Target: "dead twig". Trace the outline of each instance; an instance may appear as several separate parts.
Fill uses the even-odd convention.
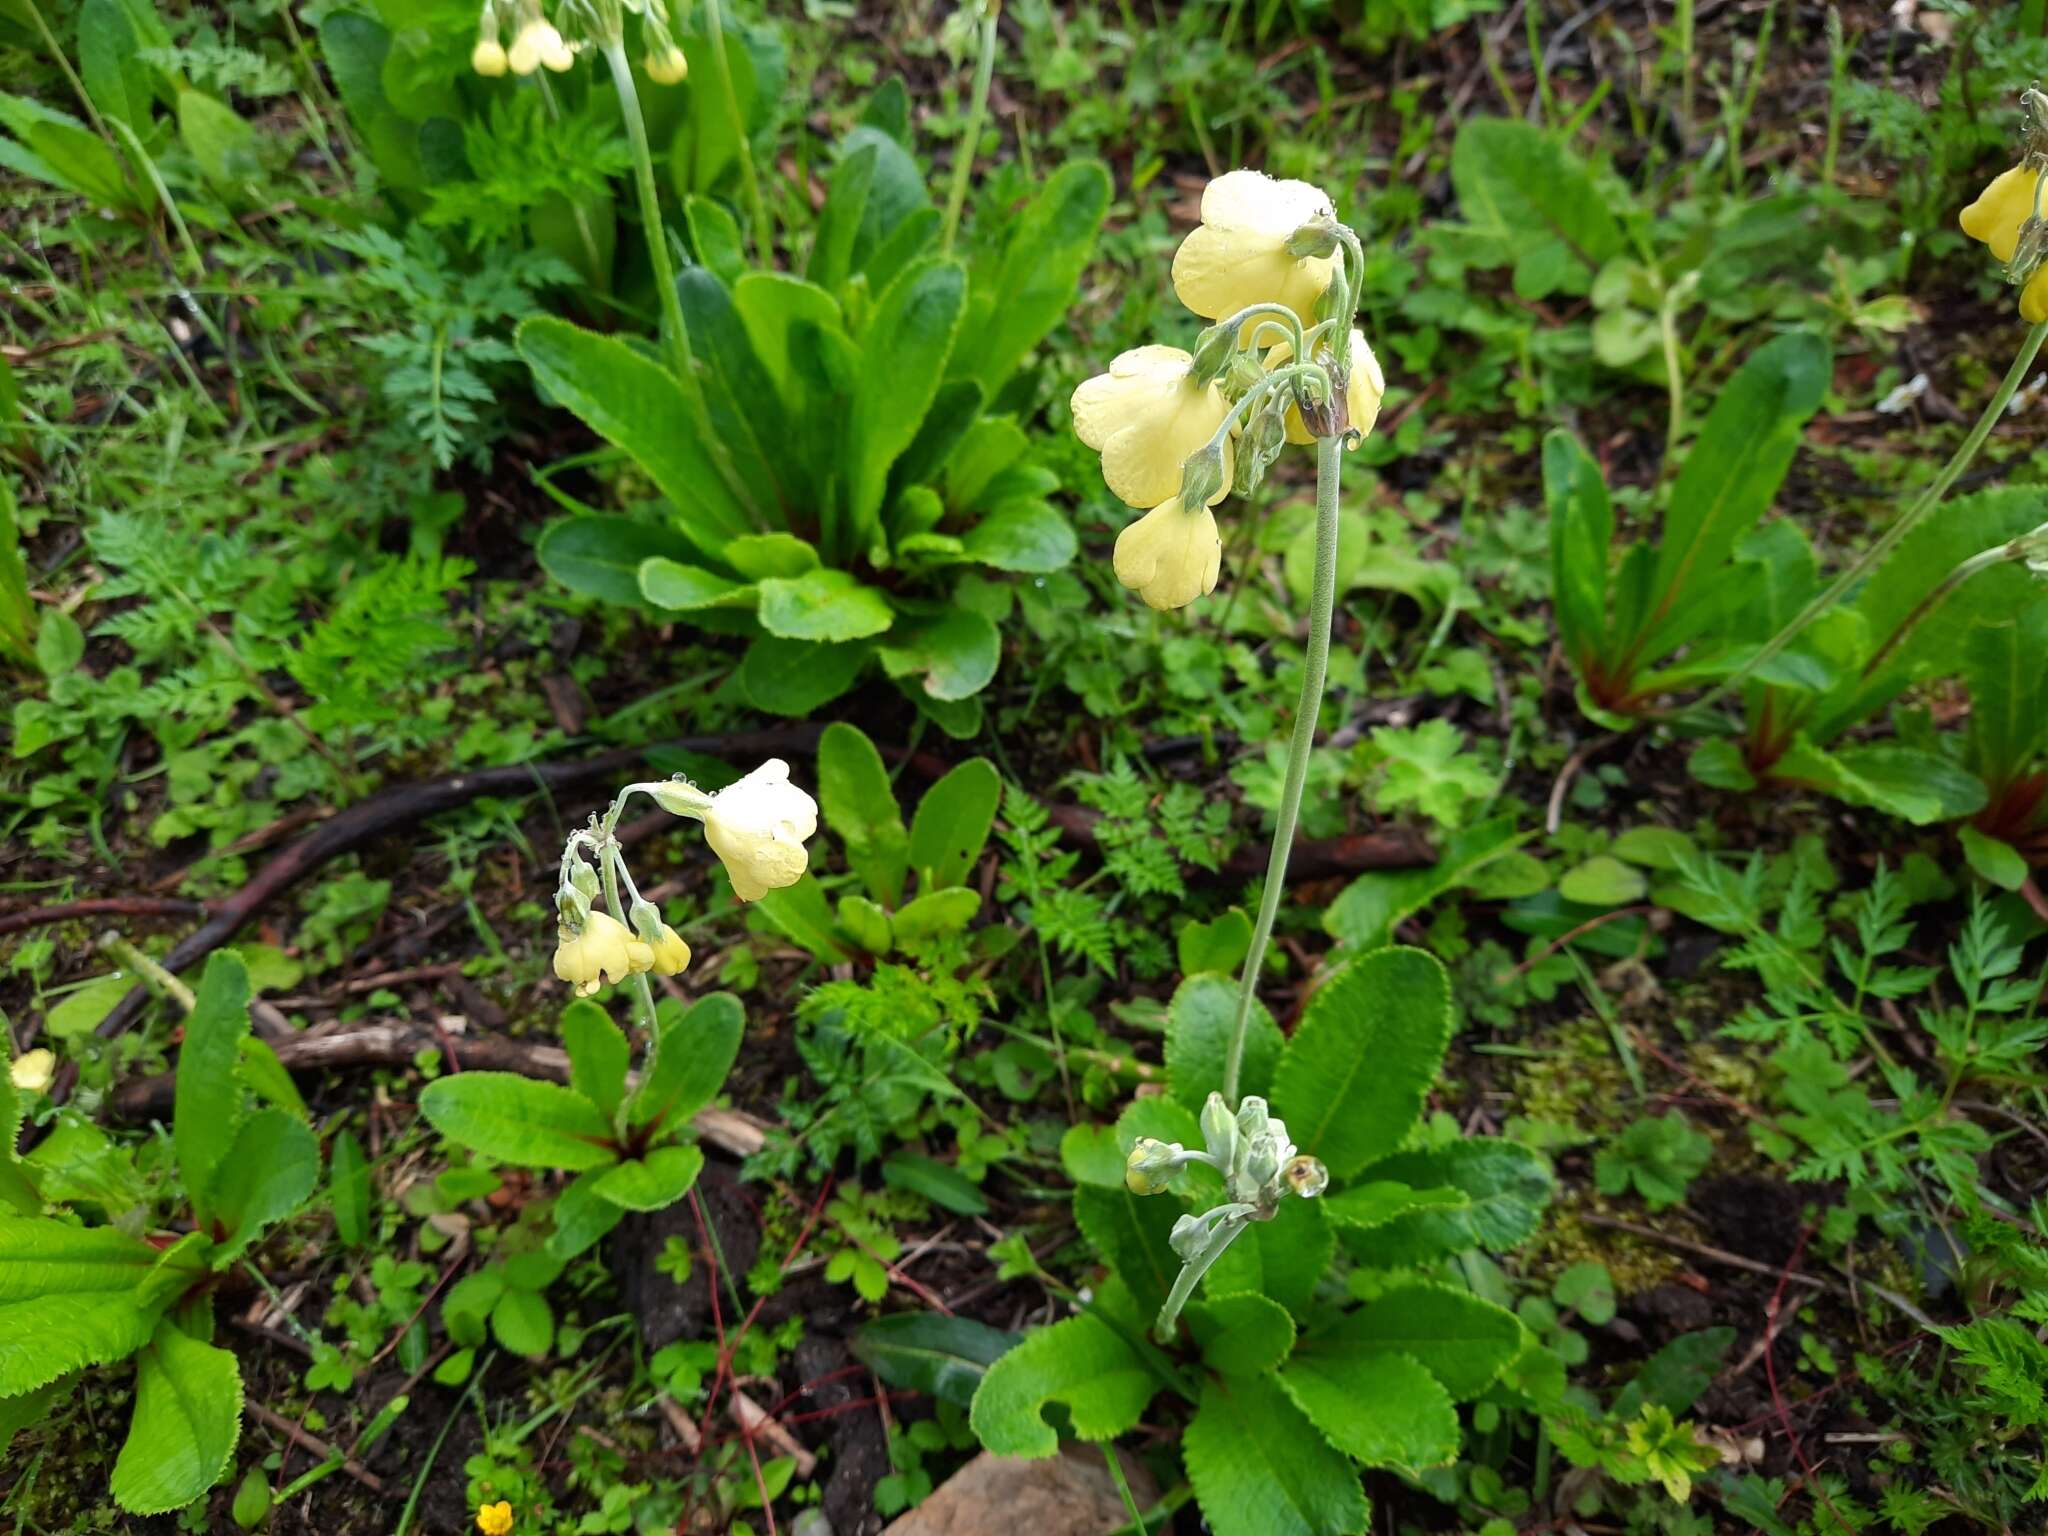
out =
[[[244,1404],[247,1413],[258,1421],[324,1461],[338,1461],[342,1471],[377,1496],[384,1497],[387,1491],[382,1481],[359,1462],[331,1444],[253,1400]]]

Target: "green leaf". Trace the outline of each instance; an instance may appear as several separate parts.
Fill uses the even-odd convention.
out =
[[[827,725],[820,739],[817,755],[819,799],[825,824],[841,839],[848,864],[879,903],[892,908],[900,903],[910,859],[907,834],[887,771],[872,741],[856,726],[836,721]]]
[[[128,1436],[113,1469],[110,1489],[118,1505],[135,1514],[160,1514],[184,1507],[216,1485],[226,1473],[240,1432],[244,1389],[237,1361],[229,1351],[195,1340],[168,1322],[161,1324],[138,1359],[135,1408]]]
[[[74,618],[56,607],[43,616],[36,638],[35,651],[38,665],[45,678],[55,680],[72,672],[83,659],[85,644],[83,630]]]
[[[301,1208],[318,1183],[320,1162],[318,1143],[310,1127],[284,1111],[272,1109],[257,1113],[242,1123],[230,1150],[216,1171],[204,1204],[226,1228],[227,1236],[215,1263],[223,1266],[244,1251],[268,1226]]]
[[[241,1039],[239,1053],[239,1075],[243,1084],[258,1101],[270,1104],[304,1123],[310,1121],[310,1113],[292,1078],[272,1046],[251,1034]]]
[[[1973,815],[1988,802],[1985,782],[1941,753],[1887,744],[1852,745],[1831,752],[1814,745],[1803,735],[1797,736],[1770,771],[1774,780],[1805,785],[1852,804],[1876,809],[1919,826]]]
[[[657,1042],[646,1074],[628,1106],[629,1123],[673,1133],[684,1126],[719,1093],[737,1056],[745,1028],[745,1012],[740,1000],[731,993],[720,992],[704,995],[678,1016],[662,1009],[657,1016]]]
[[[891,1188],[910,1191],[955,1214],[977,1216],[985,1214],[991,1207],[980,1189],[956,1168],[929,1158],[900,1151],[891,1155],[881,1166],[883,1182]]]
[[[1269,1376],[1205,1378],[1198,1406],[1183,1435],[1183,1456],[1204,1517],[1214,1536],[1343,1536],[1364,1531],[1370,1509],[1352,1464],[1331,1447]]]
[[[1074,1213],[1078,1227],[1102,1260],[1124,1281],[1142,1312],[1149,1316],[1159,1310],[1182,1266],[1170,1245],[1171,1230],[1185,1209],[1168,1195],[1138,1196],[1126,1189],[1083,1185],[1074,1191]]]
[[[714,198],[693,194],[686,199],[684,213],[692,245],[700,261],[728,287],[740,280],[747,270],[744,235],[734,214]]]
[[[749,701],[766,712],[791,718],[808,715],[852,688],[873,653],[869,645],[862,642],[826,645],[771,636],[756,641],[749,649],[741,667],[741,680]]]
[[[156,1250],[112,1228],[84,1228],[51,1218],[0,1214],[0,1398],[32,1391],[84,1366],[120,1359],[144,1345],[155,1324],[155,1308],[139,1305],[134,1292],[156,1263]]]
[[[889,914],[884,908],[862,896],[850,894],[840,898],[835,909],[839,925],[858,947],[873,955],[887,955],[894,947],[893,928]]]
[[[1164,1049],[1169,1088],[1176,1100],[1198,1114],[1210,1093],[1222,1090],[1225,1060],[1238,1006],[1238,984],[1217,974],[1191,975],[1177,989],[1169,1005]],[[1240,1071],[1240,1093],[1268,1097],[1274,1070],[1286,1042],[1263,1004],[1254,999]]]
[[[1320,1201],[1290,1199],[1283,1201],[1273,1221],[1254,1223],[1228,1248],[1204,1278],[1202,1289],[1207,1298],[1254,1292],[1269,1297],[1300,1318],[1309,1314],[1316,1290],[1334,1254],[1337,1239]]]
[[[59,1399],[67,1384],[58,1382],[31,1392],[0,1398],[0,1456],[5,1456],[11,1448],[11,1442],[19,1432],[39,1424]]]
[[[1189,1304],[1184,1314],[1205,1366],[1225,1376],[1258,1374],[1275,1368],[1294,1347],[1296,1332],[1293,1317],[1276,1302],[1256,1293],[1240,1293]]]
[[[21,553],[18,508],[8,476],[0,473],[0,650],[24,661],[34,656],[35,610],[29,595],[26,564]],[[18,407],[12,367],[0,359],[0,430],[0,446],[4,446],[18,424]]]
[[[751,339],[724,283],[703,266],[686,267],[676,278],[676,291],[696,358],[708,416],[706,438],[722,446],[737,478],[759,506],[780,507],[788,501],[784,474],[792,467],[784,433],[778,430],[777,413],[761,409],[775,394],[774,381],[754,350]]]
[[[1417,1210],[1382,1225],[1360,1237],[1347,1237],[1347,1247],[1365,1262],[1385,1266],[1411,1265],[1480,1246],[1496,1252],[1514,1247],[1534,1232],[1553,1189],[1548,1163],[1540,1154],[1514,1143],[1495,1139],[1471,1138],[1441,1148],[1392,1156],[1361,1171],[1363,1181],[1396,1181],[1420,1189],[1450,1187],[1463,1191],[1469,1202],[1460,1208]]]
[[[597,1174],[592,1190],[604,1199],[624,1209],[645,1212],[661,1210],[681,1199],[693,1186],[705,1163],[701,1148],[693,1144],[657,1147],[641,1159],[627,1159]]]
[[[1539,243],[1561,240],[1584,267],[1586,277],[1622,249],[1623,237],[1608,200],[1585,165],[1549,132],[1519,119],[1469,118],[1458,129],[1451,153],[1451,178],[1465,223],[1491,246],[1497,264],[1507,265]]]
[[[927,258],[904,271],[881,296],[872,319],[860,339],[863,360],[847,423],[848,491],[855,544],[865,545],[865,533],[877,526],[890,465],[912,442],[943,377],[965,302],[966,272],[954,262]]]
[[[2010,843],[1987,836],[1975,827],[1966,824],[1958,828],[1958,838],[1969,867],[1983,880],[2003,890],[2015,891],[2025,884],[2029,871],[2027,861]]]
[[[141,60],[135,31],[120,0],[85,0],[78,13],[77,41],[80,71],[88,92],[101,116],[120,119],[141,134],[150,126],[151,94],[149,72]]]
[[[549,524],[537,542],[536,555],[543,571],[572,591],[618,606],[638,608],[645,601],[660,601],[643,590],[643,568],[654,561],[673,563],[694,553],[691,543],[674,530],[623,516],[578,514]]]
[[[1007,502],[981,519],[962,536],[963,550],[969,558],[996,569],[1017,573],[1042,574],[1061,569],[1071,562],[1079,546],[1071,525],[1052,505],[1039,500]]]
[[[545,1250],[553,1259],[565,1263],[592,1247],[619,1224],[626,1214],[623,1208],[607,1199],[599,1192],[598,1185],[609,1169],[597,1169],[580,1174],[565,1187],[554,1203],[552,1211],[554,1230],[550,1233]]]
[[[569,1003],[561,1016],[561,1035],[570,1060],[570,1088],[590,1101],[607,1123],[613,1120],[624,1097],[632,1047],[621,1029],[596,1001],[582,997]]]
[[[954,767],[927,791],[915,811],[909,836],[910,860],[919,877],[921,891],[962,885],[986,845],[1001,793],[1001,779],[994,766],[986,759],[976,757]]]
[[[175,1078],[173,1137],[181,1174],[203,1227],[211,1211],[206,1198],[216,1172],[239,1132],[244,1112],[243,1091],[237,1070],[241,1040],[248,1035],[251,988],[243,961],[229,949],[210,956],[186,1023]]]
[[[1559,878],[1557,892],[1567,901],[1598,907],[1616,907],[1640,900],[1647,890],[1647,881],[1641,872],[1611,855],[1597,855],[1580,863]]]
[[[1367,1231],[1386,1225],[1413,1212],[1458,1209],[1471,1203],[1463,1190],[1450,1187],[1416,1189],[1399,1182],[1382,1180],[1356,1185],[1324,1198],[1320,1203],[1330,1223],[1350,1231]]]
[[[177,104],[180,139],[206,179],[219,187],[231,187],[251,180],[262,173],[255,127],[227,105],[202,91],[188,89],[179,93]]]
[[[538,1292],[507,1287],[489,1313],[491,1330],[501,1347],[514,1354],[531,1358],[545,1355],[554,1339],[554,1317],[545,1297]]]
[[[1047,1406],[1063,1406],[1074,1434],[1087,1441],[1109,1441],[1135,1427],[1158,1386],[1155,1376],[1145,1361],[1097,1315],[1083,1314],[1033,1332],[991,1365],[972,1399],[970,1422],[983,1447],[997,1456],[1040,1458],[1057,1454],[1059,1437],[1043,1415]]]
[[[922,678],[922,691],[932,699],[954,703],[974,696],[991,681],[1001,659],[1001,634],[984,613],[953,607],[933,619],[901,623],[877,652],[887,674],[893,679]]]
[[[665,494],[678,513],[678,528],[701,553],[715,560],[726,542],[748,531],[748,519],[727,488],[703,441],[701,427],[676,381],[661,366],[618,339],[596,335],[560,319],[544,316],[526,320],[517,332],[517,346],[544,390],[599,434],[626,452]]]
[[[854,640],[881,634],[892,626],[896,615],[884,595],[842,570],[818,569],[794,578],[769,578],[758,582],[760,624],[772,635],[793,639],[830,643]]]
[[[1375,950],[1346,965],[1315,991],[1274,1072],[1272,1100],[1301,1149],[1322,1159],[1335,1179],[1348,1179],[1371,1161],[1395,1150],[1418,1119],[1424,1098],[1439,1069],[1452,1031],[1449,980],[1439,961],[1412,947]]]
[[[1304,1344],[1300,1354],[1327,1358],[1367,1358],[1394,1353],[1420,1360],[1454,1400],[1467,1400],[1483,1393],[1524,1348],[1524,1329],[1513,1313],[1464,1291],[1429,1283],[1411,1282],[1391,1287]]]
[[[370,1169],[357,1139],[351,1131],[343,1130],[336,1137],[330,1153],[329,1187],[337,1234],[342,1243],[350,1247],[360,1247],[368,1240],[369,1230],[368,1212],[371,1189]]]
[[[1068,312],[1106,212],[1112,191],[1109,171],[1097,160],[1070,160],[1052,174],[1010,228],[1000,264],[987,278],[977,272],[972,309],[954,372],[976,380],[987,398],[994,398],[1024,358]]]
[[[580,1170],[615,1161],[610,1123],[590,1100],[568,1088],[507,1072],[469,1071],[435,1080],[420,1094],[419,1109],[440,1134],[496,1160],[517,1166]]]
[[[2048,709],[2044,709],[2043,653],[2048,653],[2048,603],[2037,602],[2011,622],[1979,624],[1967,632],[1962,645],[1962,671],[1972,695],[1967,757],[1979,777],[2002,794],[2032,768],[2048,731]]]
[[[1367,1466],[1392,1468],[1410,1476],[1455,1460],[1460,1441],[1459,1418],[1450,1394],[1418,1360],[1395,1352],[1366,1355],[1318,1352],[1312,1342],[1280,1371],[1278,1380],[1288,1396],[1336,1449]]]
[[[1242,908],[1232,907],[1211,922],[1191,920],[1182,925],[1177,935],[1177,958],[1183,975],[1191,977],[1203,971],[1228,976],[1238,970],[1249,951],[1252,934],[1251,920]],[[1263,1094],[1263,1089],[1249,1090]]]
[[[637,570],[637,594],[654,607],[670,611],[691,612],[717,608],[751,610],[757,606],[761,594],[754,584],[734,580],[702,567],[663,557],[645,559]]]
[[[771,929],[784,935],[824,962],[835,965],[849,958],[840,944],[834,924],[834,912],[816,878],[808,872],[791,886],[770,890],[751,905],[754,916]]]
[[[964,1408],[969,1407],[990,1366],[1018,1343],[1018,1337],[968,1318],[931,1313],[906,1313],[874,1319],[857,1330],[847,1343],[851,1353],[889,1385],[904,1388]]]
[[[892,941],[897,948],[912,949],[935,938],[964,931],[979,912],[982,899],[979,892],[964,886],[924,892],[904,905],[894,914],[891,924]]]
[[[1712,616],[1713,592],[1739,540],[1772,504],[1808,423],[1819,406],[1831,379],[1831,357],[1826,341],[1812,332],[1797,331],[1776,337],[1751,355],[1722,389],[1673,486],[1651,584],[1655,597],[1648,618],[1651,636],[1643,650],[1644,659],[1665,655],[1696,636]]]
[[[1619,1423],[1635,1417],[1645,1403],[1657,1404],[1674,1415],[1688,1412],[1713,1381],[1736,1336],[1734,1328],[1722,1326],[1679,1335],[1656,1352],[1617,1396],[1610,1415]]]

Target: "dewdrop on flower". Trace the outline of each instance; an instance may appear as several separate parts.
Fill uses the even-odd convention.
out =
[[[1330,284],[1337,263],[1333,240],[1325,251],[1321,241],[1299,239],[1306,227],[1334,220],[1331,199],[1315,185],[1296,180],[1276,180],[1254,170],[1235,170],[1207,184],[1201,203],[1201,225],[1187,236],[1173,258],[1172,279],[1177,294],[1190,311],[1216,320],[1258,303],[1281,303],[1305,321],[1312,317],[1316,304]]]
[[[27,1052],[13,1061],[10,1067],[10,1079],[14,1089],[31,1094],[41,1094],[47,1091],[54,1079],[56,1062],[54,1052],[46,1048],[39,1048]]]

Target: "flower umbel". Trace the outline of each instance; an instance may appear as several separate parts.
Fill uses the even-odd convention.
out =
[[[1258,303],[1284,304],[1306,322],[1331,281],[1338,259],[1327,246],[1324,254],[1295,254],[1304,244],[1314,249],[1321,243],[1295,240],[1305,227],[1334,220],[1331,201],[1319,188],[1298,180],[1276,180],[1254,170],[1234,170],[1207,186],[1201,202],[1201,225],[1184,240],[1173,259],[1173,285],[1183,304],[1198,314],[1216,320]]]
[[[1161,610],[1177,609],[1214,590],[1220,571],[1222,548],[1214,514],[1205,506],[1186,511],[1176,494],[1121,530],[1114,548],[1114,570],[1121,584],[1139,593],[1148,606]]]
[[[2019,310],[2026,321],[2037,324],[2048,319],[2048,266],[2043,265],[2044,254],[2048,254],[2048,224],[2041,219],[2041,172],[2023,165],[2004,171],[1960,214],[1960,225],[1966,235],[1987,245],[1995,257],[2007,266],[2008,279],[2021,287]]]
[[[1191,354],[1175,346],[1149,345],[1124,352],[1113,360],[1108,372],[1087,380],[1075,390],[1071,402],[1076,435],[1102,455],[1103,476],[1111,491],[1130,506],[1154,506],[1181,492],[1183,462],[1208,446],[1229,414],[1230,403],[1213,381],[1197,381]],[[1230,448],[1227,438],[1222,446],[1225,473],[1210,502],[1221,501],[1230,480]]]

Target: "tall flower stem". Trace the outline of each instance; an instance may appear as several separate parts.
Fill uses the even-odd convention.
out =
[[[1701,699],[1703,705],[1737,688],[1780,653],[1815,619],[1833,607],[1863,576],[1882,562],[1933,510],[1973,460],[1996,423],[2001,418],[2048,336],[2048,321],[2032,326],[2004,379],[1969,434],[1945,466],[1905,512],[1749,660]]]
[[[952,253],[986,114],[996,52],[999,0],[983,0],[983,14],[978,30],[976,66],[967,121],[956,155],[942,227],[942,252],[948,255]]]
[[[1228,1104],[1237,1104],[1244,1049],[1263,962],[1283,892],[1323,696],[1335,603],[1341,437],[1318,438],[1316,541],[1312,594],[1304,670],[1275,830],[1259,910],[1241,979],[1236,1014],[1225,1062],[1221,1093]]]
[[[774,234],[754,163],[751,146],[733,87],[730,62],[726,52],[721,0],[705,0],[705,26],[712,57],[712,66],[723,94],[749,209],[749,217],[756,258],[765,266],[771,265]]]

